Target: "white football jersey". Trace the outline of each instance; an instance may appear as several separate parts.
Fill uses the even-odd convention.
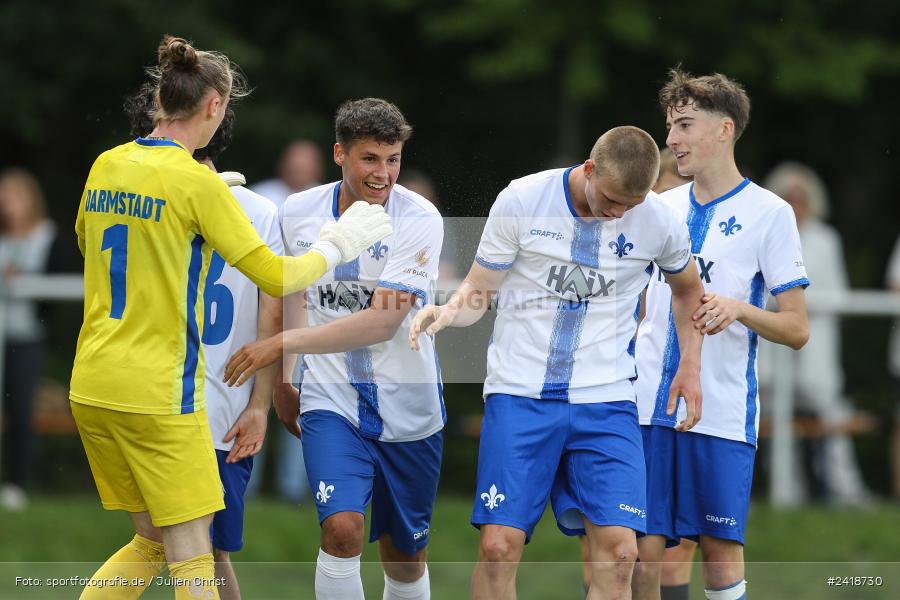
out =
[[[395,183],[385,207],[395,229],[392,235],[372,245],[355,260],[335,268],[307,289],[308,325],[312,327],[326,324],[367,308],[377,287],[411,293],[418,299],[391,340],[345,353],[304,355],[300,411],[328,410],[342,415],[358,427],[363,436],[384,441],[411,441],[425,438],[442,429],[446,419],[438,360],[432,339],[424,340],[418,353],[408,346],[409,328],[416,313],[425,303],[433,302],[443,237],[443,221],[437,209],[425,198]],[[291,195],[279,211],[286,251],[292,255],[303,255],[315,241],[322,226],[338,218],[338,200],[341,181]]]
[[[232,266],[228,265],[217,252],[213,251],[204,290],[205,322],[202,337],[206,362],[205,385],[208,417],[215,449],[230,450],[234,443],[221,441],[247,406],[255,378],[251,379],[242,386],[228,387],[223,382],[224,368],[229,358],[244,345],[257,339],[259,290],[254,283]],[[276,206],[272,202],[242,186],[232,186],[231,190],[261,238],[275,254],[283,255],[283,245]]]
[[[688,234],[682,218],[653,193],[618,219],[585,220],[576,215],[569,196],[568,181],[569,169],[553,169],[515,180],[499,194],[491,210],[475,259],[489,269],[509,270],[497,297],[497,315],[488,354],[484,396],[495,393],[576,403],[634,400],[632,382],[635,372],[633,356],[627,351],[636,327],[635,314],[640,294],[649,279],[651,261],[674,273],[684,269],[690,259]]]
[[[690,232],[693,252],[706,292],[742,300],[764,309],[769,294],[776,295],[791,288],[808,285],[794,213],[790,206],[776,195],[745,179],[734,190],[703,206],[694,201],[692,182],[665,192],[661,197],[684,217]],[[758,335],[739,322],[734,322],[725,331],[704,338],[701,357],[702,419],[691,431],[754,444],[757,440],[759,417],[757,362]],[[648,288],[646,312],[638,333],[636,348],[638,378],[635,384],[641,424],[672,426],[685,417],[685,408],[682,402],[675,416],[665,415],[670,383],[678,367],[679,351],[671,311],[671,292],[664,278],[655,271]]]

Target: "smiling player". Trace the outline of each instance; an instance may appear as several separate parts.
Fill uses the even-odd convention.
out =
[[[804,268],[794,213],[786,202],[741,175],[734,161],[734,146],[749,120],[750,102],[742,86],[721,74],[696,78],[676,68],[660,93],[660,103],[666,115],[667,145],[675,153],[679,174],[693,177],[693,182],[663,193],[663,199],[681,214],[691,233],[691,244],[706,290],[702,306],[693,316],[695,328],[707,335],[702,352],[702,383],[705,399],[703,421],[687,434],[673,430],[677,417],[666,413],[666,401],[678,361],[679,330],[674,327],[670,308],[671,288],[656,271],[648,288],[646,314],[639,330],[636,347],[638,377],[636,387],[647,465],[648,486],[647,535],[639,541],[641,560],[635,574],[635,595],[639,598],[659,598],[659,564],[667,541],[675,545],[680,537],[699,541],[703,560],[707,599],[734,600],[745,598],[743,546],[759,421],[756,364],[758,337],[799,349],[809,337],[803,288],[809,284]],[[765,310],[768,293],[776,297],[778,312]]]
[[[394,234],[373,244],[357,260],[327,273],[300,299],[306,304],[309,327],[285,331],[283,335],[245,346],[225,367],[229,382],[242,382],[258,368],[272,363],[283,353],[304,353],[304,375],[300,404],[303,452],[310,484],[315,494],[322,535],[316,574],[316,595],[319,600],[363,598],[359,563],[364,541],[364,517],[367,505],[373,503],[369,541],[378,541],[385,574],[385,600],[422,599],[430,596],[426,551],[440,468],[445,416],[439,368],[433,343],[413,352],[406,346],[411,321],[422,305],[433,299],[443,238],[443,222],[436,208],[426,199],[395,183],[400,171],[402,149],[412,130],[397,107],[381,99],[368,98],[344,103],[337,111],[334,160],[342,169],[342,180],[290,196],[282,208],[281,219],[287,253],[304,256],[322,224],[333,222],[352,203],[359,200],[384,206],[394,225]],[[276,407],[281,421],[298,435],[296,389],[292,395],[282,394]]]
[[[680,427],[689,428],[700,418],[699,349],[702,337],[691,325],[691,313],[699,307],[703,290],[690,252],[687,229],[676,213],[650,191],[658,173],[659,151],[649,134],[634,127],[616,127],[599,138],[583,165],[546,171],[515,180],[500,193],[490,212],[474,263],[464,282],[445,307],[429,306],[419,312],[409,336],[414,349],[422,332],[432,335],[447,326],[466,327],[479,319],[499,290],[497,316],[488,353],[488,374],[484,388],[485,404],[472,523],[481,530],[478,563],[473,574],[472,597],[478,599],[514,599],[516,569],[524,548],[551,498],[559,529],[568,535],[586,534],[592,559],[589,598],[627,594],[636,553],[635,531],[644,531],[645,501],[644,463],[633,388],[634,362],[627,349],[635,331],[637,299],[647,283],[652,262],[665,271],[674,291],[673,305],[684,344],[681,368],[672,387],[671,407],[679,394],[688,398],[689,413]]]

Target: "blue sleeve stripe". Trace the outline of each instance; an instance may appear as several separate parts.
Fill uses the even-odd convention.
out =
[[[376,283],[376,287],[381,287],[406,292],[417,296],[421,299],[423,303],[427,303],[427,295],[425,291],[421,289],[403,284],[394,282],[380,280]]]
[[[507,270],[511,268],[513,263],[494,263],[486,260],[480,256],[476,255],[475,259],[477,263],[486,268],[493,270]]]
[[[770,293],[775,296],[783,292],[795,287],[802,286],[804,289],[810,285],[808,278],[800,278],[778,286],[770,290]]]
[[[660,270],[668,274],[672,275],[680,273],[685,270],[690,263],[693,257],[689,255],[687,260],[683,266],[678,269],[674,270],[669,270],[665,269],[660,266]]]

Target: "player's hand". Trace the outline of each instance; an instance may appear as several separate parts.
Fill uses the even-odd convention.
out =
[[[694,327],[701,330],[703,334],[713,335],[724,330],[734,322],[742,317],[744,303],[738,300],[712,293],[702,296],[701,307],[693,314]]]
[[[410,327],[409,336],[409,344],[412,349],[416,351],[420,349],[418,338],[423,331],[429,336],[433,336],[439,331],[450,325],[456,312],[446,305],[441,307],[430,304],[425,306],[417,312]]]
[[[311,249],[320,251],[327,259],[332,252],[323,251],[322,245],[330,245],[340,253],[339,264],[350,262],[371,245],[391,235],[393,231],[390,218],[381,205],[368,203],[363,201],[356,201],[341,216],[337,222],[328,222],[320,229],[318,240]],[[329,268],[334,266],[329,263]]]
[[[229,386],[242,385],[257,371],[274,363],[282,355],[282,342],[281,335],[276,335],[266,339],[246,344],[231,357],[225,367],[223,381]]]
[[[299,390],[289,382],[280,382],[276,384],[273,402],[277,418],[289,432],[299,438],[301,435],[301,430],[298,422],[299,412]]]
[[[700,420],[702,415],[702,396],[699,369],[692,367],[679,367],[671,383],[666,414],[671,415],[676,411],[678,398],[684,398],[687,413],[685,419],[676,425],[676,431],[687,431],[694,427]]]
[[[223,442],[234,441],[233,447],[226,458],[226,463],[235,463],[247,457],[256,455],[261,450],[267,427],[267,411],[248,405],[242,412],[235,423],[223,438]]]

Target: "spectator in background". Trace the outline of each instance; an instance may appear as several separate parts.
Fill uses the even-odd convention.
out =
[[[299,503],[310,496],[300,440],[292,435],[283,427],[273,427],[273,435],[268,436],[262,451],[258,454],[256,460],[259,467],[253,470],[247,493],[251,495],[257,493],[261,484],[269,448],[273,448],[275,485],[276,491],[281,498],[293,503]],[[283,151],[278,166],[278,177],[262,181],[251,186],[251,190],[267,198],[280,208],[289,195],[320,185],[324,172],[322,152],[314,142],[303,139],[297,139],[288,144]],[[297,367],[290,380],[297,386],[303,378],[300,369],[301,360],[297,360]],[[273,436],[275,447],[271,445]],[[277,393],[281,393],[279,386]]]
[[[820,480],[827,500],[838,504],[859,504],[867,501],[870,495],[862,481],[851,438],[840,430],[852,417],[853,409],[843,396],[844,377],[841,364],[839,319],[835,316],[811,313],[809,320],[810,337],[814,342],[797,351],[795,357],[795,395],[797,408],[816,414],[827,428],[836,432],[825,437],[813,456],[814,475]],[[777,166],[769,175],[764,186],[777,194],[790,204],[795,212],[806,270],[816,292],[840,292],[848,290],[849,286],[840,236],[834,228],[824,222],[829,210],[827,191],[819,176],[809,167],[793,162],[786,162]]]
[[[267,198],[280,207],[289,195],[306,190],[320,184],[322,180],[324,170],[322,153],[319,147],[312,141],[301,139],[297,139],[288,144],[283,151],[278,164],[278,177],[265,180],[250,186],[251,190]]]
[[[5,335],[4,386],[2,403],[6,426],[2,438],[3,475],[0,490],[0,506],[13,510],[22,510],[27,504],[27,491],[34,436],[32,421],[35,395],[44,370],[45,346],[45,329],[39,314],[37,302],[29,300],[13,300],[5,303],[4,326]],[[19,274],[36,274],[58,269],[59,255],[56,226],[47,218],[41,186],[33,175],[23,169],[11,168],[0,173],[0,269],[3,276],[1,287],[13,287]]]
[[[898,401],[894,415],[894,424],[890,447],[892,474],[892,489],[895,500],[900,500],[900,401]],[[900,389],[900,321],[895,321],[892,328],[889,350],[889,371],[898,383]],[[900,239],[898,239],[890,258],[887,274],[887,286],[896,293],[900,293]]]

